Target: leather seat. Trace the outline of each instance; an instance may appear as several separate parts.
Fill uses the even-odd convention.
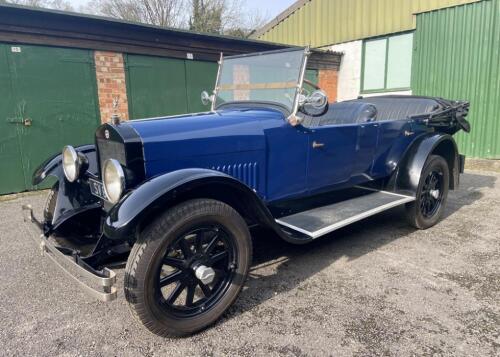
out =
[[[379,96],[347,101],[330,104],[328,110],[324,115],[316,117],[306,116],[302,125],[313,127],[332,125],[359,124],[376,121],[395,120],[404,120],[413,115],[430,113],[440,108],[440,106],[437,101],[431,98],[410,96]]]
[[[434,99],[422,97],[398,96],[384,96],[380,97],[370,97],[356,100],[356,102],[369,103],[373,105],[377,108],[377,121],[390,120],[404,120],[413,115],[429,113],[439,109],[439,104]]]
[[[372,105],[368,103],[363,103],[356,101],[347,101],[345,102],[333,103],[329,105],[328,111],[324,115],[316,117],[308,117],[304,122],[304,126],[321,126],[334,125],[357,124],[365,123],[373,121],[376,119],[377,109]]]

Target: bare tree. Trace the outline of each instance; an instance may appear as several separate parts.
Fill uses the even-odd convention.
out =
[[[35,7],[47,7],[46,5],[47,1],[45,0],[6,0],[5,3],[9,3],[13,4],[20,5]]]
[[[256,9],[246,9],[242,0],[190,0],[191,15],[189,21],[189,26],[191,30],[202,32],[232,35],[240,37],[247,37],[257,29],[262,26],[267,22],[268,16]]]
[[[97,14],[110,17],[131,21],[146,23],[164,27],[181,27],[184,23],[185,14],[184,13],[186,0],[92,0],[88,6],[87,11]]]
[[[189,21],[189,27],[192,31],[211,33],[223,33],[223,14],[225,10],[225,0],[191,0],[191,15]]]
[[[231,35],[241,37],[247,37],[257,29],[265,24],[269,16],[264,15],[258,9],[247,9],[243,0],[92,0],[83,11],[94,14],[131,21],[151,24],[163,27],[186,28],[199,32]],[[29,1],[45,1],[43,0],[25,0]]]
[[[49,8],[61,10],[66,11],[75,11],[74,7],[73,7],[69,1],[63,0],[51,0],[53,1],[49,1]]]
[[[256,30],[266,23],[269,17],[257,9],[247,9],[243,0],[91,0],[87,6],[81,7],[78,11],[131,21],[151,24],[163,27],[186,28],[199,32],[229,35],[239,37],[248,37]],[[68,0],[0,0],[0,3],[9,3],[35,7],[57,9],[67,11],[76,11]]]
[[[74,11],[74,9],[68,1],[64,0],[4,0],[0,0],[0,2],[27,6],[43,8],[48,8],[61,10],[68,11]]]
[[[264,13],[257,9],[249,9],[244,13],[240,13],[238,21],[226,26],[224,34],[237,37],[248,38],[256,31],[262,27],[269,22],[270,18],[269,13]]]

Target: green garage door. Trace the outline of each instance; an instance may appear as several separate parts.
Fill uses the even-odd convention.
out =
[[[469,100],[471,104],[469,118],[472,128],[470,135],[462,132],[456,135],[461,153],[471,157],[500,159],[500,0],[490,0],[417,15],[417,27],[415,35],[412,76],[412,88],[415,95],[439,96],[452,99],[462,99]]]
[[[31,184],[31,176],[36,167],[53,154],[59,152],[65,144],[78,145],[93,142],[93,134],[100,121],[99,115],[93,58],[91,51],[48,47],[0,44],[0,194],[16,192],[34,188]]]
[[[209,108],[202,105],[200,99],[201,92],[206,89],[209,93],[214,89],[217,70],[217,64],[212,62],[206,62],[158,57],[134,55],[128,54],[126,58],[127,78],[127,90],[130,118],[134,119],[205,111]]]

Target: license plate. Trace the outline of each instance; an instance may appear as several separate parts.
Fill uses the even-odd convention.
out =
[[[105,200],[106,198],[106,196],[102,182],[92,179],[89,179],[89,183],[91,192],[93,195]]]

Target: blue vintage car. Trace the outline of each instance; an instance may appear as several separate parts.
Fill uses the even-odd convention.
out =
[[[31,225],[43,232],[38,240],[44,252],[91,294],[106,302],[117,296],[115,273],[106,267],[110,262],[127,259],[124,283],[125,296],[134,315],[151,331],[160,335],[181,335],[193,333],[215,322],[235,300],[245,282],[252,259],[251,226],[269,227],[286,242],[304,244],[352,223],[396,206],[405,205],[409,222],[418,229],[426,229],[436,224],[442,216],[449,189],[457,188],[464,163],[452,135],[461,129],[469,132],[468,103],[427,97],[389,96],[366,98],[329,104],[324,91],[304,79],[310,50],[294,49],[221,58],[214,94],[202,93],[202,100],[212,108],[204,113],[121,122],[117,116],[96,130],[95,144],[73,148],[69,146],[40,166],[34,174],[33,184],[38,185],[50,175],[58,178],[49,195],[42,222],[36,219],[30,206],[24,207]]]

